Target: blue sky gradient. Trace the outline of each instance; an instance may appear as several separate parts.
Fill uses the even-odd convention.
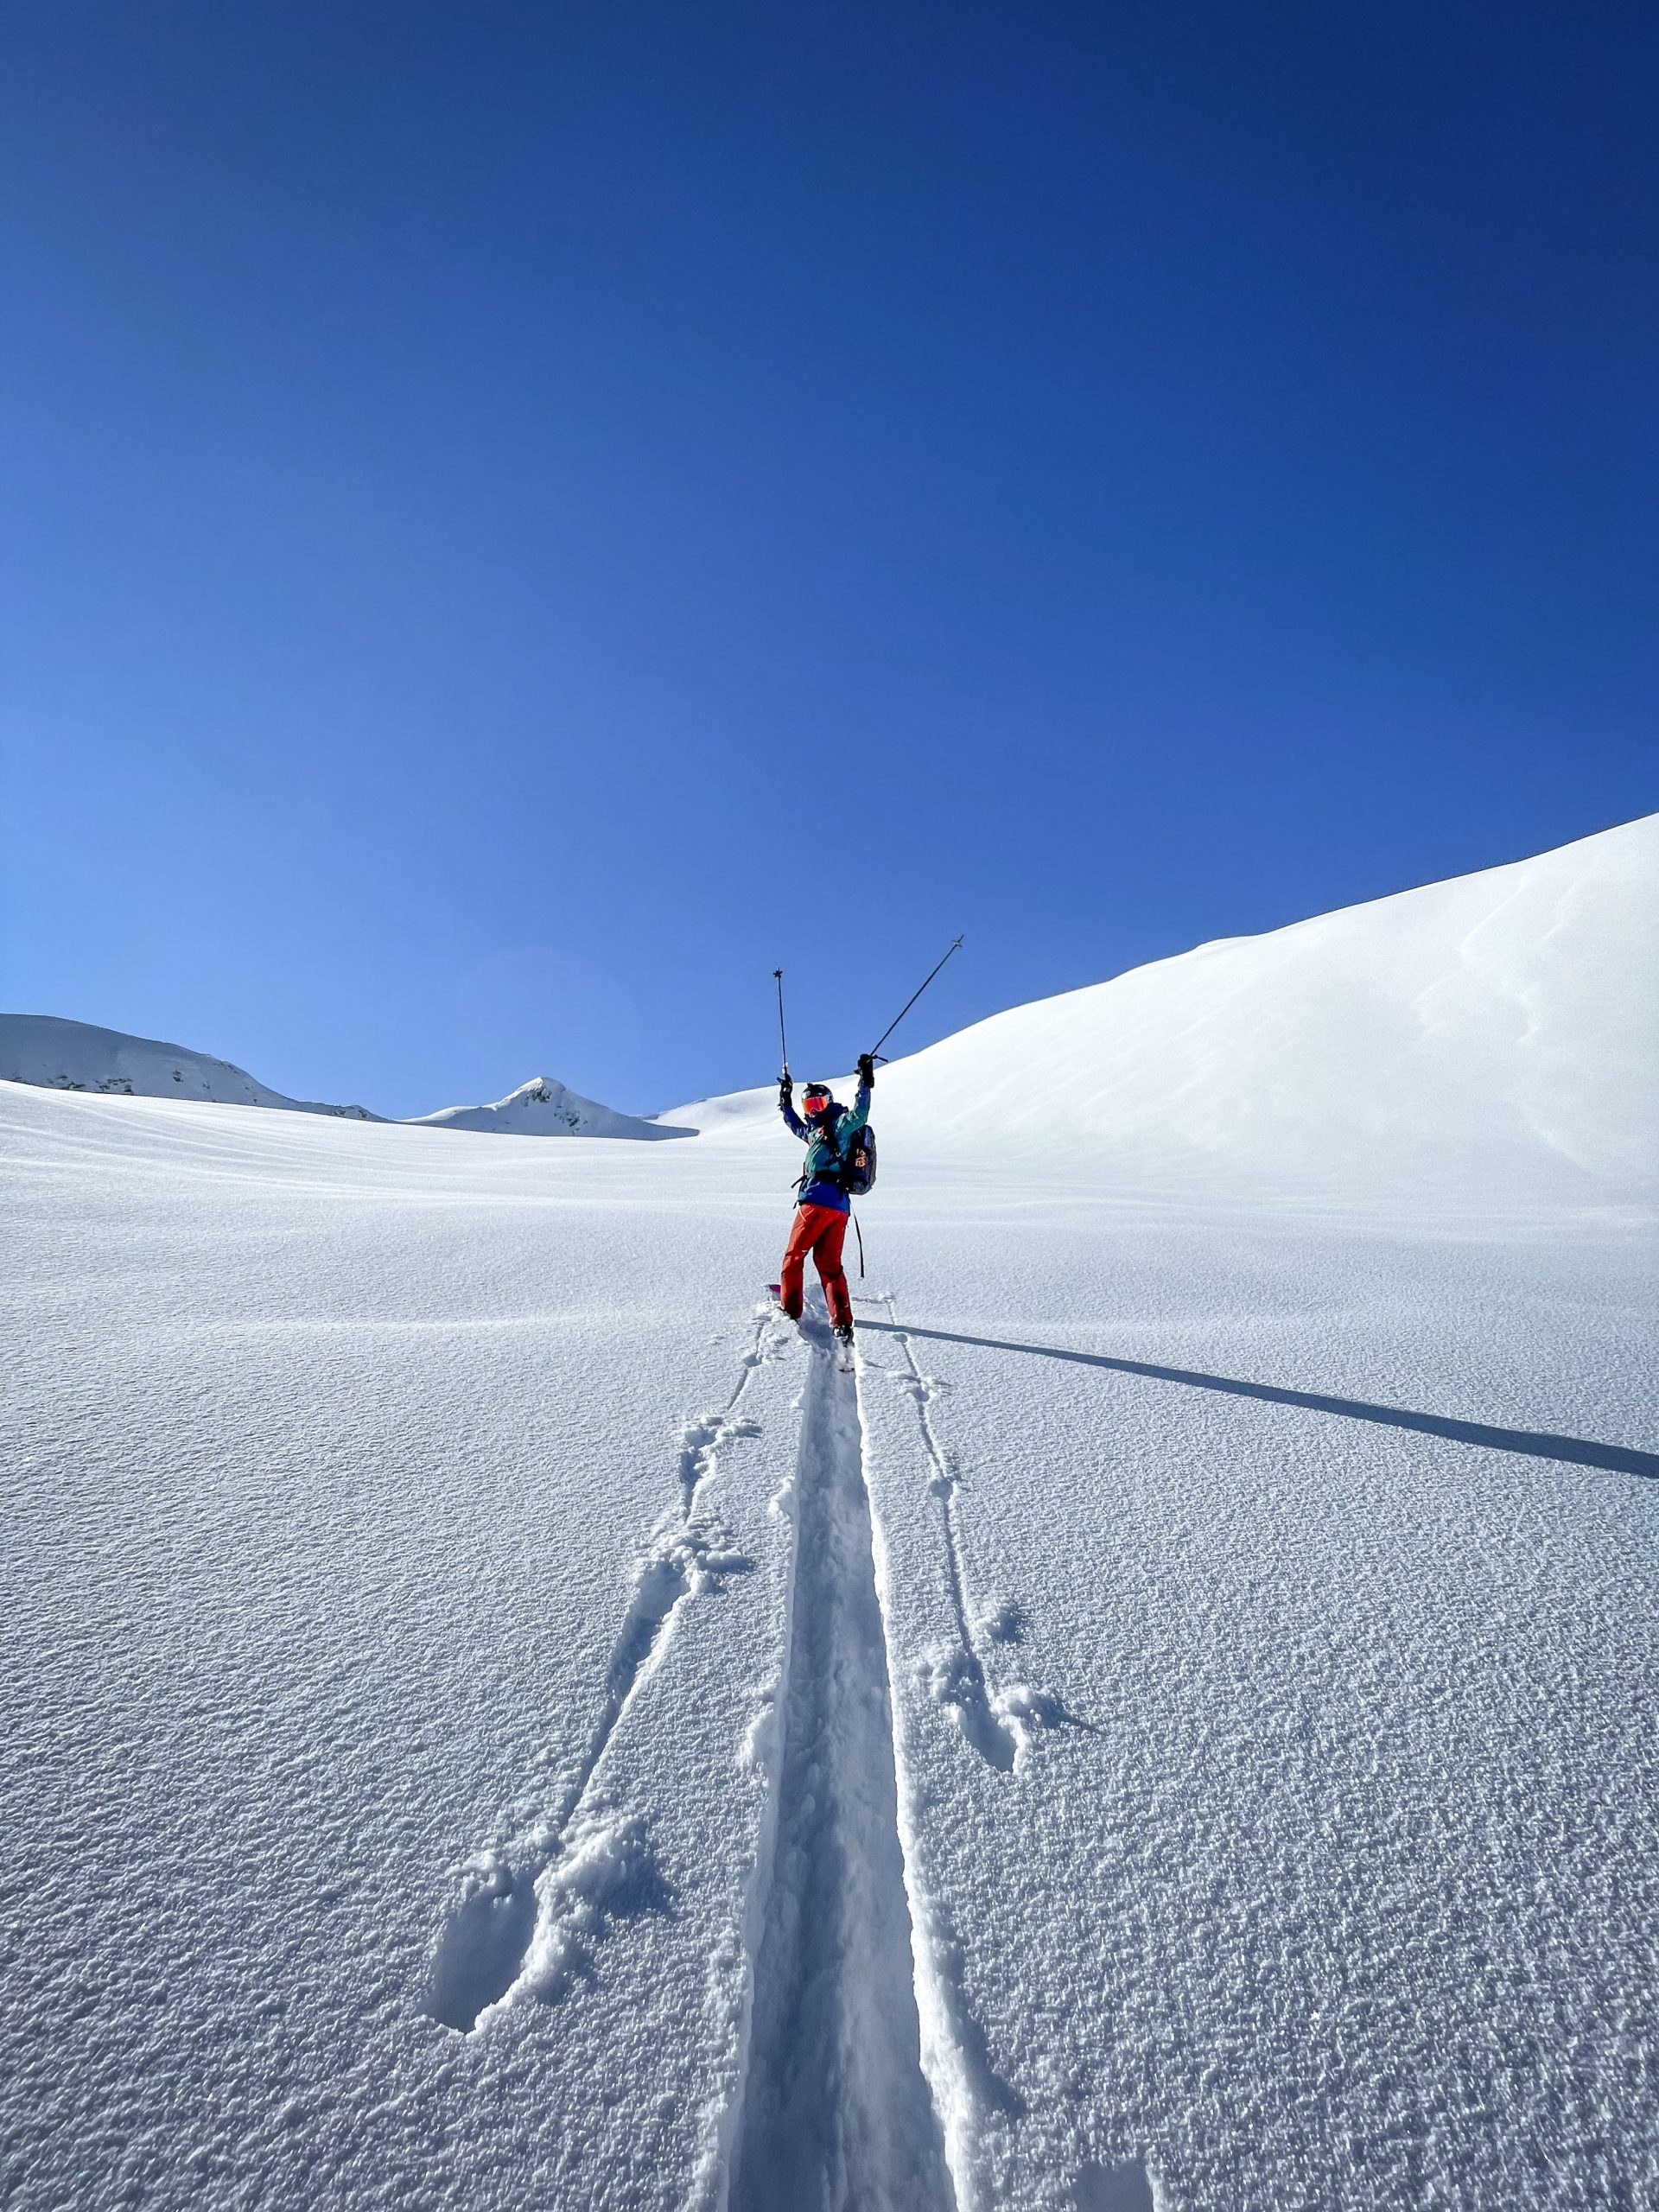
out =
[[[410,1113],[496,1096],[537,1071],[632,1111],[764,1079],[774,1070],[770,969],[788,969],[798,1068],[845,1066],[958,931],[969,940],[899,1043],[1183,949],[1544,849],[1659,806],[1655,582],[1659,575],[1659,19],[1644,8],[803,4],[563,4],[42,3],[7,8],[1,218],[4,808],[0,1002],[160,1036],[232,1058],[283,1090]]]

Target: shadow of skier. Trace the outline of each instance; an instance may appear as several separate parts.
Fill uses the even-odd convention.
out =
[[[908,1321],[897,1325],[866,1319],[859,1325],[867,1332],[925,1338],[1053,1359],[1396,1427],[1495,1450],[1589,1466],[1649,1479],[1659,1478],[1659,1453],[1572,1437],[1515,1429],[1117,1357],[1010,1340],[1000,1340],[920,1326]]]

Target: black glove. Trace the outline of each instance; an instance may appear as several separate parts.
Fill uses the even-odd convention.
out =
[[[859,1057],[857,1063],[857,1072],[861,1085],[873,1088],[874,1078],[874,1065],[873,1053],[866,1052]]]
[[[792,1078],[786,1071],[779,1078],[779,1092],[780,1106],[788,1106],[792,1103],[793,1090]]]

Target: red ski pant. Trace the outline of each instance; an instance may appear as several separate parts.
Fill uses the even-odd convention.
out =
[[[784,1312],[791,1319],[799,1319],[803,1309],[804,1273],[807,1254],[810,1252],[823,1283],[830,1321],[836,1327],[852,1325],[851,1301],[842,1263],[842,1249],[849,1217],[847,1211],[813,1204],[798,1205],[782,1264],[779,1287]]]

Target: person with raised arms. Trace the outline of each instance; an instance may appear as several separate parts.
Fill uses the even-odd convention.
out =
[[[849,1189],[855,1144],[868,1122],[874,1082],[874,1055],[865,1052],[857,1062],[858,1086],[851,1108],[836,1103],[827,1083],[808,1083],[802,1095],[802,1114],[794,1111],[792,1079],[785,1071],[779,1081],[779,1108],[787,1128],[808,1147],[794,1217],[781,1268],[779,1294],[785,1315],[798,1322],[803,1312],[804,1266],[810,1253],[822,1281],[830,1322],[843,1346],[850,1349],[854,1336],[853,1308],[841,1256],[850,1211]]]

